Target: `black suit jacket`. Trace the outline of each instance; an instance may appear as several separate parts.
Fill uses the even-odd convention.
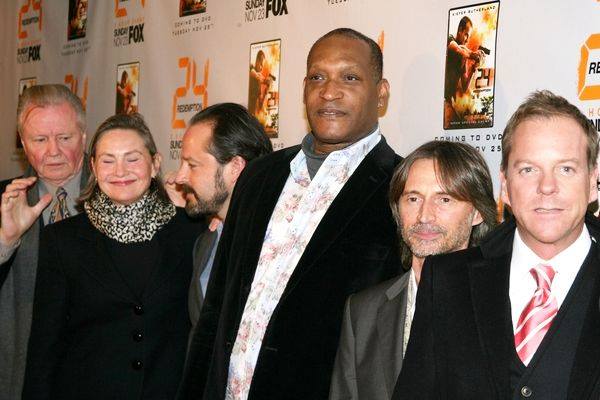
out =
[[[337,196],[319,224],[296,267],[270,320],[258,359],[250,392],[250,399],[327,399],[333,363],[337,347],[345,299],[351,293],[394,276],[400,272],[395,226],[387,200],[389,183],[394,167],[401,160],[383,140],[368,154]],[[237,183],[220,242],[207,293],[196,331],[193,335],[179,398],[190,399],[223,399],[226,387],[230,354],[253,279],[268,223],[277,201],[290,172],[290,162],[300,150],[299,145],[272,154],[250,163]]]
[[[417,298],[416,311],[404,363],[395,391],[393,399],[507,399],[512,397],[510,386],[510,365],[515,351],[509,294],[509,275],[515,224],[513,219],[503,224],[490,234],[480,246],[455,253],[431,257],[426,260],[422,274]],[[593,239],[592,246],[596,247],[593,261],[593,296],[577,306],[585,308],[586,313],[573,364],[568,387],[568,399],[577,400],[591,399],[590,394],[594,386],[599,384],[600,368],[600,314],[598,306],[600,291],[600,263],[599,255],[600,223],[592,216],[586,216],[586,225]]]
[[[187,307],[187,296],[192,270],[192,247],[200,227],[188,220],[183,211],[179,210],[177,215],[156,234],[160,251],[156,266],[141,297],[133,293],[122,278],[108,253],[103,235],[91,225],[85,213],[45,227],[42,232],[39,264],[24,389],[22,399],[172,399],[176,391],[183,367],[190,324]]]

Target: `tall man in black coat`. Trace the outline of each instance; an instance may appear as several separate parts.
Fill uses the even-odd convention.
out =
[[[595,128],[579,110],[564,99],[547,91],[535,93],[520,106],[509,121],[502,138],[501,195],[515,216],[490,234],[480,246],[452,254],[433,256],[425,261],[417,297],[416,311],[406,355],[393,399],[578,399],[598,399],[600,387],[600,315],[598,302],[600,291],[600,225],[594,217],[585,217],[588,204],[597,198],[597,175],[598,137]]]
[[[38,257],[39,232],[41,227],[48,223],[76,213],[75,201],[88,178],[89,174],[84,155],[85,137],[85,112],[79,98],[63,85],[35,85],[24,91],[20,98],[17,112],[18,130],[29,165],[24,175],[16,179],[0,182],[1,203],[0,208],[0,361],[0,399],[20,399],[30,330],[33,299]],[[64,194],[64,200],[60,203],[56,195],[59,191]]]
[[[394,223],[387,201],[389,183],[394,167],[400,160],[381,135],[378,126],[378,113],[385,109],[389,93],[389,84],[382,76],[382,53],[374,41],[351,29],[339,29],[326,34],[315,43],[309,52],[304,87],[304,101],[311,130],[300,145],[285,149],[249,163],[236,184],[197,329],[191,341],[186,370],[179,395],[179,399],[327,399],[345,300],[349,294],[398,274],[400,267]]]

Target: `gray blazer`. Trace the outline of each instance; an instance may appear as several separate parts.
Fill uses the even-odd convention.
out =
[[[0,338],[0,400],[14,400],[21,399],[21,393],[25,369],[28,341],[30,332],[33,301],[38,260],[39,240],[40,231],[43,226],[43,219],[41,215],[24,234],[21,239],[21,245],[8,260],[0,265],[0,273],[5,276],[4,282],[0,282],[0,325],[1,329]],[[28,205],[35,205],[39,200],[38,181],[27,192]],[[83,188],[89,177],[88,158],[84,156],[80,187]],[[0,194],[3,192],[12,179],[0,182]],[[22,177],[36,176],[35,172],[30,166]]]
[[[199,282],[201,275],[205,269],[213,247],[217,245],[216,241],[218,237],[217,231],[211,231],[207,228],[196,240],[193,251],[193,273],[189,291],[188,304],[189,314],[192,325],[193,328],[198,321],[204,298]]]
[[[387,400],[391,399],[396,381],[401,369],[403,360],[402,349],[407,298],[407,290],[410,274],[406,273],[399,278],[395,278],[350,296],[346,303],[341,335],[330,388],[330,400],[350,399],[355,400]]]

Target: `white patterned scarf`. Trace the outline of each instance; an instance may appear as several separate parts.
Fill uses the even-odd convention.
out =
[[[166,200],[161,199],[156,188],[152,188],[137,201],[128,205],[120,205],[113,203],[107,195],[98,189],[90,199],[84,203],[84,209],[92,225],[99,231],[110,238],[123,243],[150,241],[156,232],[169,222],[176,212],[175,206]]]

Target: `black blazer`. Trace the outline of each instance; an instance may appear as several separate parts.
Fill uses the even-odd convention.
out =
[[[156,234],[160,248],[158,263],[141,298],[134,294],[121,277],[108,254],[102,234],[92,226],[85,213],[45,227],[42,233],[39,263],[23,399],[173,399],[181,376],[190,326],[187,305],[187,296],[192,270],[192,247],[200,227],[188,220],[183,211],[178,210],[176,216]]]
[[[389,183],[394,167],[401,160],[383,140],[369,153],[342,189],[322,219],[300,259],[270,320],[258,359],[250,392],[249,399],[327,399],[333,364],[338,342],[345,300],[351,293],[397,275],[401,271],[398,253],[395,226],[387,200]],[[290,172],[289,164],[301,148],[297,146],[279,151],[250,163],[237,183],[217,252],[206,297],[197,327],[192,338],[179,399],[223,399],[227,381],[230,355],[258,261],[268,223],[277,201]]]
[[[481,246],[446,255],[441,255],[427,258],[421,277],[411,335],[402,370],[395,389],[393,399],[490,399],[504,400],[512,397],[510,386],[510,365],[515,351],[509,297],[509,275],[515,224],[513,219],[501,225],[486,238]],[[582,304],[577,303],[577,307],[583,307],[586,312],[573,363],[568,386],[568,399],[579,400],[598,398],[589,396],[592,388],[600,383],[600,314],[598,306],[600,291],[600,263],[599,255],[600,222],[589,214],[586,218],[586,225],[593,239],[592,244],[595,256],[592,260],[593,295]]]

